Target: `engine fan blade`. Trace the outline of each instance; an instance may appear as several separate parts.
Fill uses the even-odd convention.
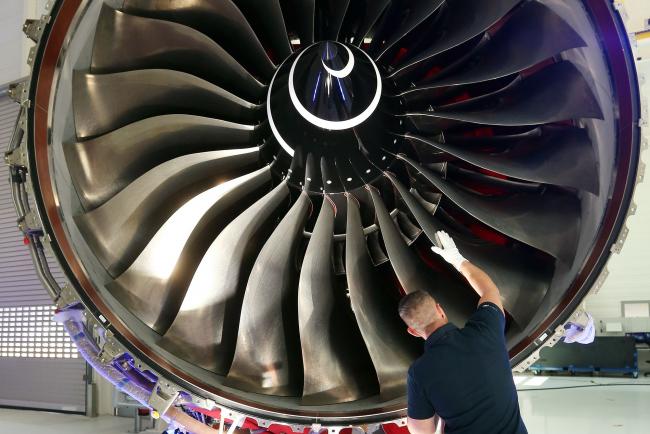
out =
[[[328,404],[358,400],[368,394],[368,366],[364,366],[354,334],[355,330],[347,322],[344,313],[338,308],[346,306],[340,301],[346,301],[344,293],[336,293],[337,289],[334,280],[332,260],[333,250],[333,236],[335,209],[329,198],[325,196],[303,260],[298,287],[298,311],[300,338],[304,371],[303,403],[310,405]]]
[[[164,334],[174,320],[181,306],[192,277],[208,247],[226,225],[250,205],[261,195],[271,180],[270,168],[267,166],[255,172],[219,185],[197,196],[186,203],[165,222],[131,266],[115,280],[106,286],[118,300],[143,322],[160,334]]]
[[[338,40],[343,21],[349,6],[350,0],[319,0],[316,8],[317,40]]]
[[[591,141],[584,129],[570,127],[561,127],[554,129],[546,129],[547,133],[536,140],[525,144],[533,150],[529,152],[518,152],[516,147],[504,152],[492,153],[480,152],[446,143],[442,143],[409,133],[402,136],[406,139],[419,142],[431,146],[479,167],[508,176],[524,180],[574,188],[598,194],[599,188],[596,158]]]
[[[553,267],[546,264],[537,257],[529,252],[520,248],[515,250],[494,244],[482,243],[478,240],[471,240],[457,232],[435,218],[433,213],[425,208],[419,200],[391,173],[385,173],[433,245],[437,244],[435,235],[437,231],[444,230],[452,235],[461,253],[470,261],[487,272],[500,290],[503,297],[504,307],[518,324],[526,324],[531,318],[548,289],[549,284],[553,271]]]
[[[523,4],[497,33],[465,62],[465,66],[456,72],[440,80],[434,80],[431,86],[436,87],[461,85],[500,78],[524,70],[565,51],[573,48],[582,47],[586,45],[582,38],[559,16],[548,7],[536,1],[531,1]],[[417,92],[417,89],[410,89],[406,92]]]
[[[356,46],[361,46],[372,27],[376,24],[392,0],[357,0],[350,3],[348,7],[348,13],[345,18],[342,31],[344,34],[343,36]]]
[[[296,31],[299,38],[301,47],[306,47],[314,42],[315,26],[315,6],[316,0],[281,0],[282,10],[286,21],[292,24],[292,28]]]
[[[358,203],[352,195],[347,195],[347,215],[345,265],[352,309],[375,369],[379,383],[381,399],[388,400],[404,395],[406,387],[406,373],[410,365],[420,352],[420,345],[405,332],[405,327],[397,312],[397,303],[390,298],[376,277],[376,273],[367,249]]]
[[[282,182],[271,191],[236,218],[222,231],[208,249],[195,273],[176,318],[161,340],[160,345],[172,353],[203,368],[225,376],[231,364],[236,342],[241,309],[246,283],[257,255],[274,229],[276,221],[288,202],[289,190],[286,182]]]
[[[405,114],[421,132],[439,131],[441,122],[448,120],[490,125],[513,126],[534,125],[574,119],[587,118],[603,119],[599,103],[582,75],[571,62],[563,61],[547,67],[543,70],[517,83],[511,85],[500,91],[466,101],[440,107],[434,111]]]
[[[439,302],[443,305],[450,321],[461,327],[463,326],[475,308],[478,300],[475,294],[456,282],[450,280],[439,274],[426,269],[414,252],[409,249],[404,241],[378,193],[374,188],[370,188],[370,193],[375,209],[381,233],[391,264],[400,283],[407,293],[414,292],[420,290],[428,292]]]
[[[223,88],[244,99],[257,102],[262,98],[266,87],[256,79],[227,52],[207,36],[189,27],[172,22],[130,15],[103,5],[94,42],[91,69],[92,74],[103,74],[150,68],[175,70],[194,75]]]
[[[185,1],[181,3],[167,0],[124,0],[122,8],[127,13],[176,22],[194,28],[210,37],[227,51],[251,72],[266,82],[270,80],[275,71],[275,66],[268,56],[259,40],[243,14],[231,0],[197,0]]]
[[[73,80],[73,103],[75,124],[78,138],[87,138],[107,133],[133,122],[157,115],[180,113],[214,117],[229,121],[245,123],[253,123],[263,114],[262,107],[246,101],[210,83],[188,74],[176,71],[150,69],[102,75],[75,73]]]
[[[244,297],[234,358],[226,380],[226,384],[250,392],[283,396],[299,396],[302,383],[302,363],[300,355],[300,339],[298,333],[296,271],[296,250],[302,240],[304,227],[310,208],[311,203],[307,193],[303,192],[269,238],[257,258],[249,278]]]
[[[137,178],[152,168],[168,160],[187,154],[218,149],[243,148],[257,144],[259,132],[257,127],[190,115],[163,115],[136,122],[102,136],[84,141],[64,144],[64,152],[73,182],[84,209],[89,211],[103,204]]]
[[[251,148],[242,150],[216,151],[192,154],[174,159],[162,164],[147,172],[111,199],[95,210],[75,217],[75,222],[100,262],[112,276],[116,277],[124,272],[136,258],[162,224],[184,203],[190,198],[228,179],[245,174],[259,167],[259,148]]]
[[[490,198],[472,194],[459,187],[444,180],[438,175],[420,165],[409,157],[402,155],[398,156],[419,172],[444,195],[466,212],[485,224],[506,235],[545,252],[567,263],[572,263],[577,246],[580,223],[580,213],[579,202],[576,197],[570,194],[548,190],[538,194],[520,193],[504,197]]]
[[[369,48],[369,52],[376,61],[380,61],[389,50],[400,40],[439,9],[446,0],[398,0],[391,2],[385,18],[374,36]]]
[[[263,1],[253,0],[234,0],[235,4],[242,12],[248,20],[263,44],[271,50],[276,64],[288,57],[292,52],[279,0],[267,0]]]
[[[453,48],[481,34],[502,18],[522,0],[490,0],[489,2],[472,0],[447,0],[448,10],[439,30],[436,35],[432,37],[434,41],[428,47],[425,51],[410,58],[393,72],[390,77],[396,78],[419,66],[423,62],[445,51]]]

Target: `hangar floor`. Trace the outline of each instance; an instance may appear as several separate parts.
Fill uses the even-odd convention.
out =
[[[521,410],[530,434],[554,434],[558,433],[585,434],[638,434],[645,431],[650,424],[650,413],[646,410],[650,399],[650,379],[624,379],[589,377],[515,377],[518,384]],[[68,434],[124,434],[133,431],[133,419],[104,416],[92,419],[83,416],[20,410],[0,409],[0,431],[9,433]],[[163,430],[159,429],[148,433],[159,433]],[[596,383],[604,386],[593,387]]]

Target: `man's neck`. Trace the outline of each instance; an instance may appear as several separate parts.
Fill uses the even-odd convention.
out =
[[[448,323],[448,319],[442,319],[434,322],[427,326],[425,330],[426,337],[425,340],[427,338],[437,330],[441,327]]]

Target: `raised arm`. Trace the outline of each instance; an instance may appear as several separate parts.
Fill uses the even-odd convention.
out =
[[[504,312],[501,297],[498,288],[489,276],[482,270],[470,262],[462,256],[451,237],[445,231],[440,231],[436,233],[437,243],[442,247],[433,246],[432,250],[441,256],[452,265],[464,276],[480,298],[479,304],[486,302],[490,302],[498,306],[501,311]]]

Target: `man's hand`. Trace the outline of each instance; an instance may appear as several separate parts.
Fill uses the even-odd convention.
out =
[[[485,272],[468,261],[461,255],[452,238],[445,231],[437,231],[436,237],[442,248],[433,246],[432,251],[438,254],[451,264],[465,277],[472,287],[480,297],[479,305],[485,302],[490,302],[499,307],[502,312],[504,312],[500,293],[497,287],[491,279]]]
[[[445,231],[437,231],[436,236],[437,241],[442,247],[442,248],[435,246],[431,248],[433,252],[439,255],[459,271],[460,271],[461,266],[466,260],[460,253],[453,240]]]

